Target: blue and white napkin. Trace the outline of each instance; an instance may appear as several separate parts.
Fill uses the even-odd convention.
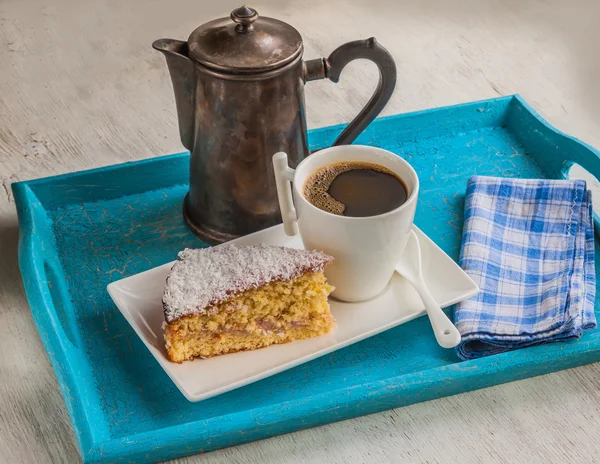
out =
[[[468,182],[465,203],[465,219],[460,260],[460,265],[480,287],[480,294],[459,304],[455,312],[455,323],[463,338],[457,349],[458,356],[466,360],[542,343],[579,337],[584,330],[597,327],[594,313],[595,293],[594,242],[591,196],[583,180],[529,180],[474,176]]]

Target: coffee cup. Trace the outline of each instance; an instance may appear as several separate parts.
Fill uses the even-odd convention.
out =
[[[294,170],[288,166],[287,154],[280,152],[272,156],[280,208],[285,232],[289,236],[300,234],[305,248],[320,250],[334,257],[334,261],[325,271],[329,283],[336,288],[332,295],[341,301],[356,302],[368,300],[382,293],[387,287],[394,273],[395,265],[399,262],[406,246],[414,219],[419,189],[418,176],[408,162],[391,152],[375,147],[356,145],[346,145],[323,149],[305,158]],[[318,208],[308,201],[304,193],[304,185],[311,175],[320,169],[338,163],[364,163],[382,166],[399,178],[406,189],[407,200],[397,208],[379,215],[363,217],[350,217],[331,213]]]

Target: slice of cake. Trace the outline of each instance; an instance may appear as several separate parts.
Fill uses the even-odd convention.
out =
[[[325,334],[335,327],[335,321],[330,311],[327,299],[333,287],[327,284],[323,270],[334,258],[320,252],[264,245],[241,247],[228,245],[213,248],[199,249],[186,249],[180,253],[167,279],[163,300],[165,319],[165,339],[169,360],[180,363],[198,357],[209,357],[244,350],[250,350]]]

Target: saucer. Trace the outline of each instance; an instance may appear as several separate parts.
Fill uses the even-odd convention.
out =
[[[179,364],[169,361],[165,350],[162,325],[164,321],[162,295],[166,278],[174,262],[166,264],[109,284],[107,290],[121,312],[158,362],[183,394],[189,401],[196,402],[244,386],[307,362],[407,322],[425,314],[422,302],[410,284],[398,275],[394,275],[387,289],[380,295],[368,301],[359,303],[346,303],[330,298],[331,311],[339,325],[327,335],[280,345],[274,345],[257,350],[235,353]],[[461,268],[418,228],[414,227],[422,250],[423,274],[433,296],[441,307],[449,306],[476,294],[479,288],[464,272]],[[304,248],[299,236],[290,237],[285,234],[282,224],[229,242],[241,246],[263,244],[284,246],[294,248]],[[436,343],[432,334],[431,342]]]

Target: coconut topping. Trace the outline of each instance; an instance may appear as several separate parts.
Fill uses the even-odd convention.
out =
[[[190,314],[205,314],[216,310],[214,306],[227,300],[242,292],[254,289],[275,281],[287,281],[298,277],[307,272],[319,272],[332,262],[333,258],[321,252],[304,250],[275,246],[262,245],[243,247],[232,245],[223,245],[218,247],[201,249],[186,249],[180,252],[167,280],[163,300],[166,321],[170,323]]]

